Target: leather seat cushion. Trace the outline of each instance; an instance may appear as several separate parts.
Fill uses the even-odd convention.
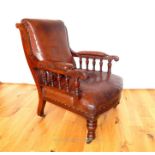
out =
[[[109,109],[113,106],[117,104],[118,104],[121,95],[121,91],[123,86],[122,78],[116,75],[112,74],[111,75],[109,79],[106,79],[107,75],[107,73],[103,72],[102,73],[95,71],[86,71],[87,76],[89,77],[85,80],[81,80],[80,83],[80,97],[75,99],[74,94],[74,81],[70,79],[70,84],[69,88],[72,95],[69,95],[64,91],[65,87],[65,80],[61,80],[62,90],[57,90],[59,89],[47,86],[46,85],[43,89],[44,93],[47,98],[52,100],[55,101],[60,102],[66,106],[70,106],[69,107],[89,114],[100,113]],[[57,85],[57,81],[55,81],[55,86]]]
[[[112,74],[111,75],[109,79],[106,79],[107,75],[107,73],[103,73],[101,74],[100,72],[88,71],[87,74],[89,77],[87,80],[83,81],[81,81],[81,85],[80,87],[82,92],[82,96],[79,102],[83,106],[86,111],[92,112],[96,111],[97,113],[102,110],[107,109],[107,110],[111,107],[117,104],[120,98],[123,85],[123,83],[122,78],[116,75]]]

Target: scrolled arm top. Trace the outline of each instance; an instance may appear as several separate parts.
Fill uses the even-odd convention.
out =
[[[113,61],[111,60],[118,61],[119,59],[119,57],[118,56],[110,55],[107,54],[103,52],[95,51],[82,51],[76,52],[72,51],[73,56],[78,57],[86,57],[91,58],[102,59],[109,60]]]
[[[108,57],[107,55],[107,60],[111,60],[112,62],[112,60],[117,61],[119,61],[119,57],[118,56],[110,55]]]

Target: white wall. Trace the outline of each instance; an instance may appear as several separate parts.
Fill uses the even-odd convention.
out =
[[[21,43],[19,32],[15,27],[15,23],[26,17],[33,18],[60,19],[64,21],[69,31],[70,45],[75,51],[84,50],[97,50],[106,52],[112,54],[119,55],[120,61],[113,64],[113,72],[120,75],[124,78],[124,88],[155,88],[155,15],[155,0],[145,0],[24,0],[5,0],[0,2],[0,81],[5,82],[33,83],[32,77],[27,65]]]

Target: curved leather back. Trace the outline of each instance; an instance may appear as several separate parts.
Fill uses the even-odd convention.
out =
[[[72,63],[74,64],[74,61],[72,55],[70,51],[68,40],[67,31],[66,33],[66,28],[63,22],[59,20],[49,20],[29,19],[24,19],[23,18],[22,23],[25,27],[29,35],[30,39],[30,43],[32,48],[32,52],[35,57],[39,60],[56,61],[58,61]]]

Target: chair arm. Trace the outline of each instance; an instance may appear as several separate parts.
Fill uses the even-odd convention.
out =
[[[42,76],[43,82],[43,84],[48,85],[48,84],[51,80],[51,86],[54,86],[53,79],[50,80],[49,75],[49,73],[56,73],[58,84],[58,88],[61,89],[61,75],[64,75],[65,77],[66,92],[68,93],[69,91],[69,80],[70,78],[74,79],[75,96],[78,97],[79,97],[80,91],[80,79],[83,80],[87,79],[87,75],[84,71],[76,69],[74,69],[74,66],[72,64],[60,62],[51,62],[53,63],[46,61],[41,61],[37,63],[36,64],[34,68],[34,69],[38,69],[43,70]]]
[[[52,63],[48,61],[38,61],[35,66],[34,68],[40,69],[52,72],[59,74],[62,74],[68,76],[72,78],[82,79],[86,79],[87,77],[85,72],[81,70],[75,69],[74,65],[70,64],[71,63],[59,62],[52,62]]]
[[[55,69],[56,68],[62,70],[66,70],[64,71],[75,69],[75,66],[74,65],[70,63],[65,63],[67,62],[63,63],[65,62],[54,62]]]
[[[80,79],[83,80],[87,79],[88,77],[85,71],[80,70],[76,69],[72,70],[68,71],[67,70],[66,75],[74,79],[74,87],[75,91],[74,89],[75,93],[75,96],[78,97],[79,97],[80,93]]]
[[[72,64],[63,62],[56,62],[42,61],[37,61],[37,62],[34,66],[34,68],[38,68],[48,70],[52,70],[50,69],[54,70],[53,69],[61,70],[65,71],[70,70],[75,68]]]
[[[77,52],[71,51],[73,55],[73,56],[78,57],[86,57],[91,58],[102,59],[111,60],[112,61],[113,60],[118,61],[119,59],[119,57],[118,56],[110,55],[107,54],[103,52],[95,51],[81,51]]]
[[[100,72],[102,72],[103,64],[103,60],[108,60],[108,72],[107,70],[108,74],[108,77],[110,77],[112,64],[113,59],[114,61],[118,61],[119,59],[119,57],[118,56],[110,55],[107,54],[102,52],[94,51],[82,51],[76,52],[71,49],[70,49],[73,56],[75,57],[79,57],[79,68],[82,69],[82,65],[83,63],[82,58],[85,58],[86,60],[85,62],[86,66],[86,70],[89,70],[89,60],[90,58],[93,59],[92,63],[93,67],[93,71],[95,71],[96,61],[96,59],[99,59]]]

